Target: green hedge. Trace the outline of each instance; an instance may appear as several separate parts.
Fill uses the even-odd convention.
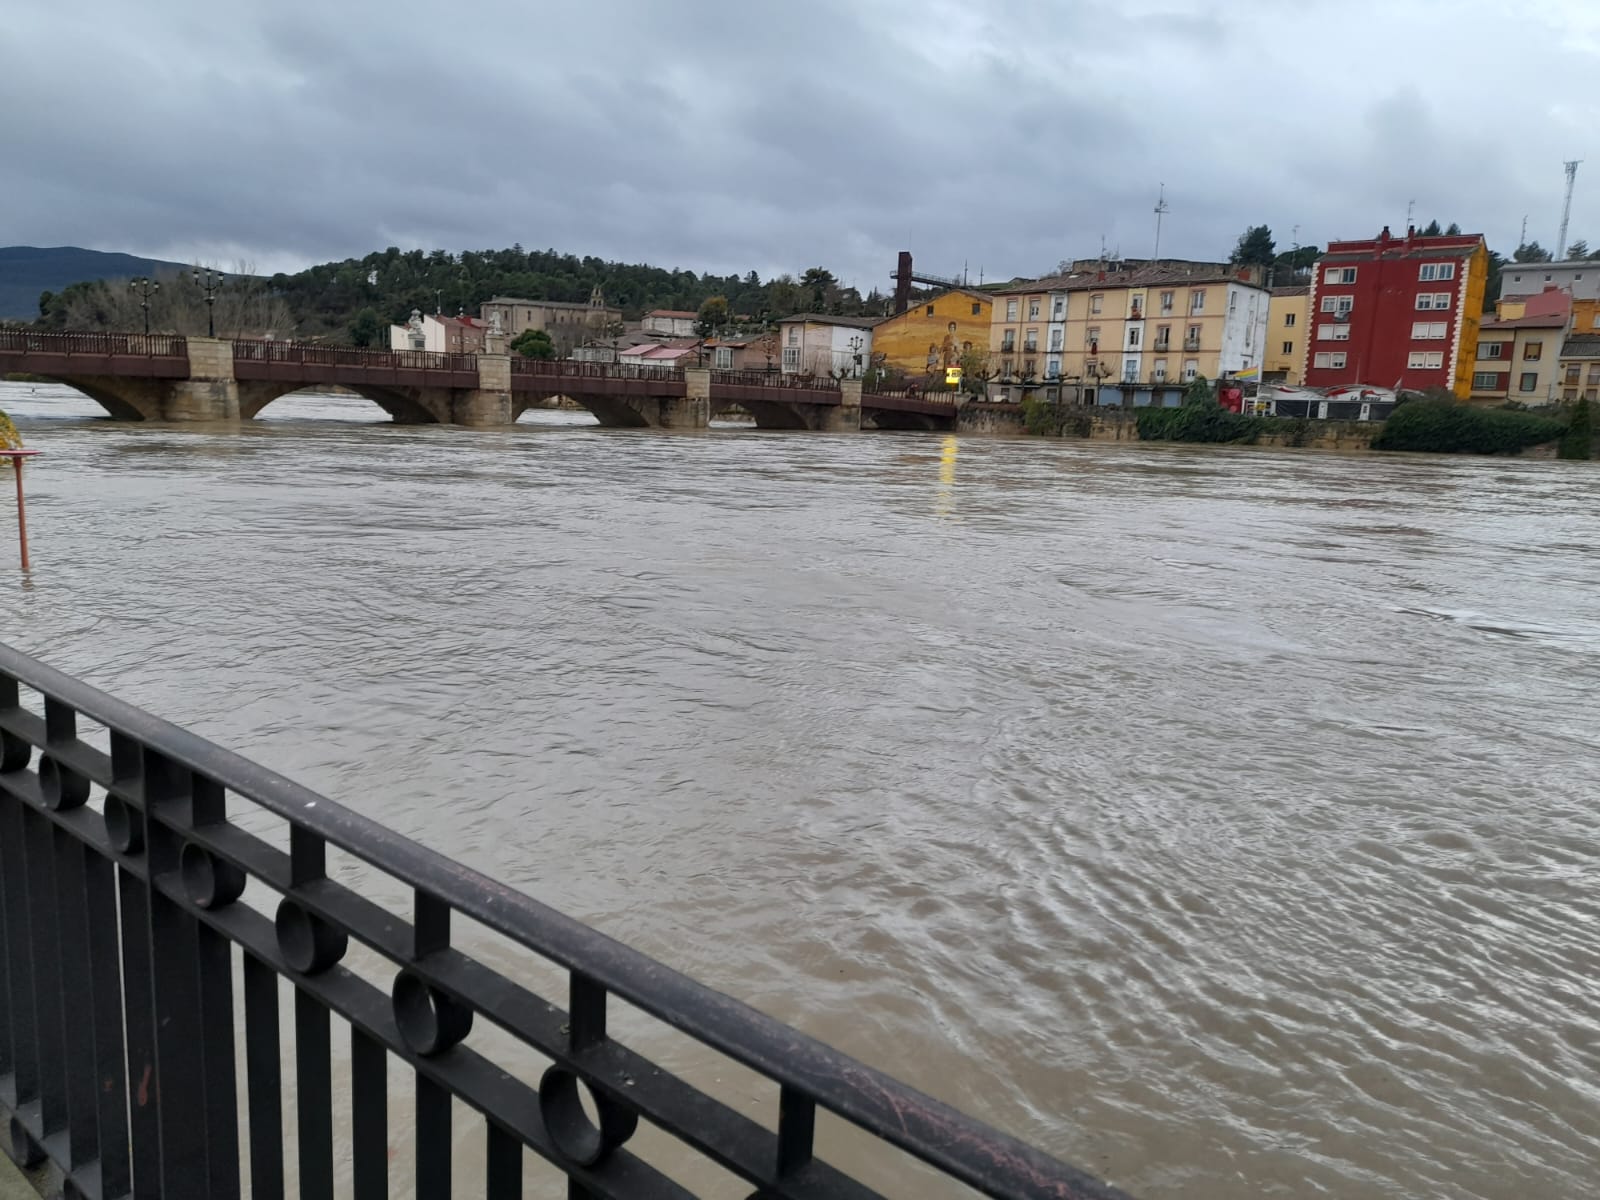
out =
[[[1585,461],[1592,457],[1594,436],[1591,408],[1589,399],[1582,399],[1577,404],[1572,414],[1570,422],[1559,446],[1559,458]]]
[[[1566,425],[1560,421],[1514,410],[1477,408],[1452,401],[1416,400],[1398,406],[1371,445],[1375,450],[1514,455],[1531,446],[1554,441],[1566,434]]]
[[[1269,419],[1231,412],[1216,405],[1195,403],[1176,408],[1150,407],[1139,409],[1135,418],[1140,440],[1162,440],[1179,442],[1253,444],[1269,427]]]

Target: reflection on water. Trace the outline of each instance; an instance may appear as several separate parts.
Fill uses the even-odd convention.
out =
[[[1600,561],[1593,532],[1600,478],[1587,464],[1374,458],[906,435],[601,432],[573,414],[535,414],[535,426],[497,432],[367,426],[378,410],[358,400],[290,398],[244,433],[94,422],[92,405],[9,386],[0,398],[45,455],[30,472],[33,587],[0,573],[0,619],[7,639],[301,779],[1145,1197],[1585,1197],[1593,1194],[1600,1130],[1595,696],[1600,683]]]

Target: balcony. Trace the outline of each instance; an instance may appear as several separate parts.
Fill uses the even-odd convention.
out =
[[[1029,341],[1024,343],[1024,351],[1027,353],[1037,353],[1039,348],[1037,341]]]
[[[1136,306],[1131,309],[1128,321],[1142,321],[1144,318],[1141,309]]]
[[[1182,343],[1184,351],[1191,352],[1196,352],[1200,350],[1201,342],[1199,338],[1192,338],[1186,337]]]

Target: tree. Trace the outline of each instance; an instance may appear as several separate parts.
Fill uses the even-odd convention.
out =
[[[1518,246],[1513,255],[1513,261],[1519,263],[1544,262],[1552,261],[1552,252],[1545,250],[1536,240]]]
[[[986,396],[988,391],[987,383],[998,374],[993,367],[988,351],[977,347],[972,347],[964,352],[959,359],[959,365],[962,372],[962,389],[976,396]]]
[[[1217,404],[1211,385],[1203,375],[1197,375],[1185,388],[1183,399],[1183,406],[1212,406]]]
[[[1447,227],[1444,232],[1446,236],[1461,236],[1462,230],[1458,223],[1452,222]]]
[[[1588,460],[1592,457],[1593,430],[1590,400],[1586,398],[1579,400],[1574,410],[1567,430],[1560,442],[1558,452],[1561,459]]]
[[[1429,224],[1419,231],[1420,236],[1429,237],[1435,237],[1443,235],[1443,230],[1438,220],[1433,218]]]
[[[1569,260],[1589,259],[1591,254],[1585,239],[1578,239],[1568,246],[1565,257]]]
[[[547,331],[536,329],[527,329],[520,334],[509,343],[509,349],[525,357],[546,360],[554,359],[556,352],[554,343]]]
[[[695,326],[697,333],[702,337],[715,337],[719,330],[727,326],[730,319],[729,305],[725,296],[712,296],[705,299],[700,305]]]
[[[1269,226],[1263,225],[1249,227],[1240,236],[1229,261],[1235,265],[1256,265],[1264,267],[1272,264],[1274,260],[1275,245]]]
[[[374,346],[379,342],[380,322],[377,312],[370,306],[357,311],[348,328],[351,344],[360,347]]]
[[[837,279],[831,272],[821,267],[814,267],[806,270],[800,279],[800,287],[807,295],[812,311],[824,311],[830,299],[830,295],[837,287]]]
[[[1491,250],[1488,256],[1488,267],[1483,309],[1486,313],[1494,311],[1502,289],[1502,273],[1506,260],[1503,255]]]

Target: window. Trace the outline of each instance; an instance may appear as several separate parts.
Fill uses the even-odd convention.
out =
[[[1130,327],[1127,331],[1127,345],[1129,349],[1137,349],[1140,345],[1140,330],[1136,327]]]
[[[1025,334],[1024,349],[1028,352],[1037,352],[1038,346],[1038,330],[1035,328],[1028,328]]]
[[[1325,352],[1316,354],[1313,361],[1316,368],[1323,369],[1344,369],[1347,357],[1345,352]]]
[[[1525,372],[1520,374],[1519,379],[1519,392],[1524,393],[1531,393],[1536,391],[1538,382],[1538,376],[1537,372]]]
[[[1193,314],[1204,312],[1206,293],[1205,289],[1199,289],[1191,292],[1190,297],[1190,306],[1189,311]]]
[[[1228,310],[1230,314],[1235,312],[1237,307],[1238,293],[1230,290],[1229,297]]]
[[[1201,325],[1188,325],[1185,341],[1186,348],[1193,349],[1198,349],[1200,344],[1201,334]]]
[[[1570,364],[1565,367],[1564,378],[1564,383],[1571,385],[1575,385],[1580,382],[1581,368],[1578,364]]]
[[[1600,311],[1597,311],[1592,320],[1592,328],[1600,329]]]
[[[1284,355],[1289,355],[1293,353],[1294,345],[1293,341],[1286,341],[1281,344],[1282,348],[1281,353]]]
[[[1505,342],[1485,342],[1479,344],[1477,356],[1480,359],[1500,359],[1504,357]]]
[[[1159,382],[1163,381],[1167,378],[1168,364],[1168,360],[1163,359],[1156,359],[1152,371],[1152,380]]]
[[[800,352],[798,347],[788,346],[783,349],[782,365],[785,370],[793,370],[798,369],[800,361]]]
[[[1052,308],[1052,320],[1058,321],[1064,319],[1065,313],[1065,297],[1053,297]]]
[[[1036,299],[1030,299],[1028,307],[1028,320],[1037,320],[1040,315],[1040,301]]]
[[[982,302],[973,302],[971,305],[971,315],[978,316],[982,313]]]
[[[1597,395],[1597,388],[1586,388],[1583,393],[1583,398],[1592,404],[1596,401]]]
[[[1194,380],[1198,374],[1198,360],[1194,359],[1184,359],[1183,380],[1186,382]]]
[[[1047,375],[1050,377],[1059,377],[1061,373],[1061,359],[1057,356],[1051,356],[1047,361]]]
[[[1600,384],[1600,364],[1591,364],[1589,368],[1587,380],[1587,384]]]
[[[1014,299],[1006,301],[1006,320],[1015,322],[1018,318],[1018,302]]]
[[[1090,310],[1092,314],[1100,314],[1103,310],[1103,304],[1104,298],[1103,294],[1092,294],[1090,298]]]
[[[1156,334],[1155,348],[1158,350],[1165,350],[1170,346],[1171,325],[1159,325]]]
[[[1003,333],[1002,348],[1002,352],[1007,353],[1014,352],[1015,348],[1016,329],[1006,329]]]
[[[1160,293],[1160,310],[1163,315],[1169,315],[1173,312],[1175,296],[1174,291],[1164,291]]]
[[[1443,367],[1443,351],[1411,351],[1408,356],[1407,369],[1438,369]]]
[[[1086,344],[1092,353],[1096,352],[1097,347],[1101,332],[1100,327],[1088,327],[1086,335]]]
[[[1285,328],[1291,328],[1295,326],[1297,321],[1297,313],[1290,312],[1285,314],[1283,323]],[[1324,311],[1329,311],[1325,309]]]
[[[1050,335],[1050,351],[1058,352],[1063,349],[1064,335],[1064,331],[1061,327],[1051,328]]]
[[[1338,285],[1343,284],[1352,284],[1356,282],[1357,268],[1353,267],[1333,267],[1326,270],[1324,278],[1325,283]]]
[[[1568,388],[1563,391],[1563,400],[1568,401],[1575,401],[1578,397],[1577,389]]]
[[[787,341],[789,346],[797,346],[799,341],[799,331],[797,327],[791,326],[788,331],[788,336]]]
[[[1455,263],[1425,263],[1420,266],[1418,279],[1424,281],[1446,281],[1455,279]]]
[[[1432,340],[1446,338],[1447,322],[1418,322],[1413,324],[1411,334],[1413,340]]]
[[[1534,340],[1525,343],[1523,357],[1524,361],[1536,361],[1540,360],[1542,352],[1542,341]]]
[[[1320,311],[1324,313],[1331,313],[1335,311],[1335,307],[1336,297],[1330,296],[1324,296],[1321,301],[1320,307]]]
[[[1348,341],[1351,337],[1350,325],[1343,323],[1323,323],[1318,326],[1317,339],[1321,341]]]
[[[1472,389],[1477,390],[1496,390],[1499,386],[1500,375],[1493,372],[1479,372],[1472,375]]]
[[[1449,310],[1451,299],[1450,293],[1419,293],[1415,298],[1415,307],[1419,310]]]
[[[1350,296],[1328,296],[1322,298],[1320,309],[1324,313],[1332,313],[1342,316],[1348,315],[1352,311],[1354,298]]]
[[[718,347],[715,351],[714,365],[719,369],[729,370],[733,367],[733,351],[731,347]]]
[[[1124,364],[1123,379],[1127,382],[1132,382],[1137,381],[1138,376],[1139,360],[1136,358],[1130,358],[1125,360]]]

